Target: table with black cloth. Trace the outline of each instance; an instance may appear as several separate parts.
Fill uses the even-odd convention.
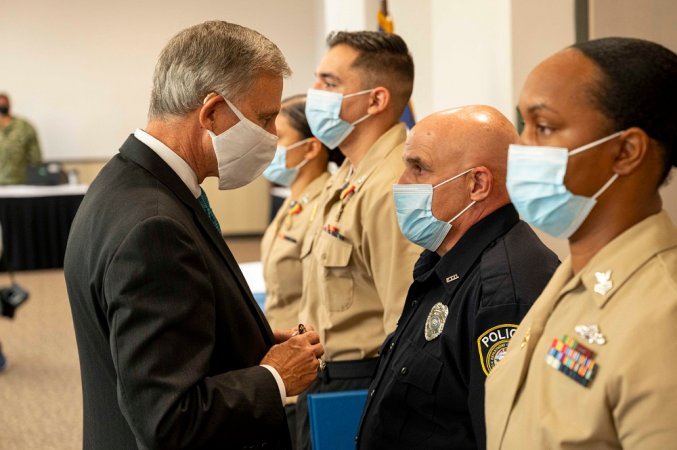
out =
[[[0,186],[0,225],[2,229],[3,251],[0,270],[6,271],[37,270],[63,267],[64,256],[71,223],[87,189],[86,185],[33,186],[17,185],[19,186]]]

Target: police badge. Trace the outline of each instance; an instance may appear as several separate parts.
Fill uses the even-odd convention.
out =
[[[433,306],[427,318],[425,325],[424,333],[426,341],[431,341],[436,338],[442,333],[448,314],[448,307],[440,302],[439,302]]]

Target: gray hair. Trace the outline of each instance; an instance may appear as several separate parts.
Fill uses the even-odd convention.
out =
[[[227,96],[229,100],[236,101],[250,88],[257,77],[264,73],[285,77],[290,75],[291,71],[280,49],[272,42],[258,32],[245,27],[223,21],[209,21],[185,29],[172,38],[160,54],[154,73],[149,112],[149,119],[157,119],[169,116],[182,116],[199,107],[208,93],[215,92]]]

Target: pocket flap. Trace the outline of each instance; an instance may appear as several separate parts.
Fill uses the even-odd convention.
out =
[[[345,267],[349,264],[352,251],[352,245],[328,234],[323,232],[317,244],[317,256],[324,267]]]
[[[418,348],[410,342],[405,343],[412,348],[401,350],[409,357],[400,359],[392,368],[398,381],[415,386],[425,392],[429,394],[433,393],[443,365],[441,361],[435,357]]]

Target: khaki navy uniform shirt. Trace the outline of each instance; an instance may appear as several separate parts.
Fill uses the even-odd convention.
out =
[[[646,219],[627,230],[600,250],[578,274],[572,275],[570,259],[565,260],[521,324],[512,339],[507,354],[487,378],[485,408],[487,431],[487,449],[664,449],[677,448],[677,364],[672,363],[677,347],[677,230],[664,211]]]
[[[313,324],[318,329],[327,361],[356,360],[375,357],[386,336],[393,331],[401,312],[408,288],[412,281],[412,268],[422,250],[406,239],[399,230],[391,186],[397,182],[404,169],[402,155],[406,132],[404,124],[398,124],[389,130],[373,145],[352,175],[348,159],[325,186],[322,200],[309,230],[312,234],[304,243],[302,251],[303,273],[303,294],[299,317],[300,322]]]
[[[266,297],[265,304],[266,316],[273,330],[291,328],[298,325],[298,310],[302,292],[302,267],[300,258],[301,248],[307,232],[311,213],[317,202],[320,194],[330,175],[327,171],[308,184],[298,199],[287,198],[266,230],[262,239],[261,252],[261,259],[263,263],[263,272],[266,288]]]
[[[13,117],[8,125],[4,127],[0,127],[0,185],[21,184],[25,182],[25,175],[27,167],[32,164],[40,162],[41,158],[41,154],[35,130],[27,121],[19,118]]]

